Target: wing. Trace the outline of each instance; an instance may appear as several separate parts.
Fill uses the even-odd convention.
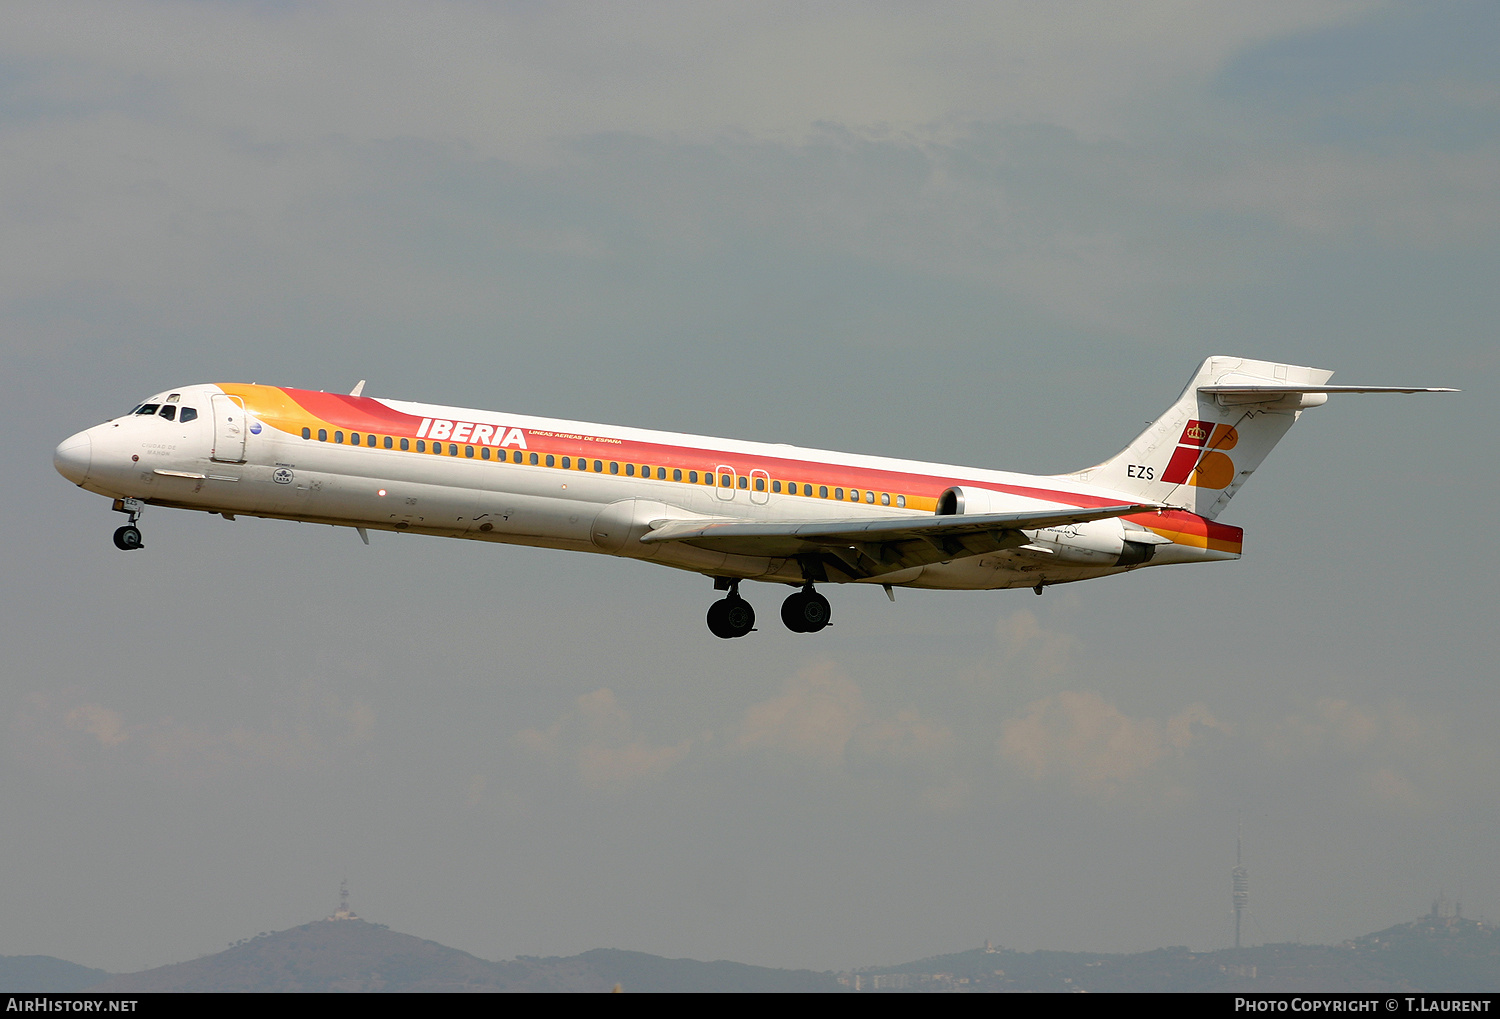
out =
[[[1019,547],[1030,542],[1021,532],[1153,511],[1162,507],[1155,504],[1121,504],[1100,507],[1059,509],[996,514],[917,517],[912,516],[792,522],[729,520],[659,520],[640,540],[647,543],[681,542],[701,548],[733,554],[779,558],[812,557],[826,561],[831,555],[834,567],[858,580],[919,566]]]

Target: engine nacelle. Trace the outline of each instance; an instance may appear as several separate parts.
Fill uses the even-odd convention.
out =
[[[970,514],[987,514],[1011,511],[1016,508],[1014,497],[1009,497],[1009,505],[1001,504],[1007,497],[1002,493],[987,489],[972,487],[955,487],[947,488],[938,498],[935,513],[940,516]]]
[[[1109,567],[1141,565],[1151,560],[1156,547],[1152,542],[1133,540],[1132,536],[1146,536],[1140,532],[1128,529],[1118,517],[1023,532],[1049,561],[1068,565]],[[937,500],[936,515],[950,515],[1002,513],[1017,509],[1014,498],[989,489],[955,486],[944,491]]]
[[[1128,530],[1118,517],[1028,531],[1032,544],[1051,551],[1049,560],[1074,565],[1097,566],[1133,566],[1149,562],[1155,551],[1155,544],[1131,539],[1137,532]]]

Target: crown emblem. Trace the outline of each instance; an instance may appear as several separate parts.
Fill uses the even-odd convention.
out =
[[[1187,429],[1185,435],[1187,439],[1201,441],[1207,438],[1207,433],[1205,429],[1198,425],[1193,425]]]

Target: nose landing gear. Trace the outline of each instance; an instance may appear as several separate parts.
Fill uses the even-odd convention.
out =
[[[738,579],[723,580],[716,578],[715,583],[716,589],[726,589],[730,592],[726,597],[712,604],[707,612],[707,623],[710,630],[715,636],[726,639],[741,637],[754,630],[755,615],[753,607],[738,595]]]
[[[786,627],[793,632],[806,633],[818,632],[830,623],[831,609],[828,600],[814,590],[810,582],[805,588],[789,596],[784,602],[781,609],[782,620]]]
[[[115,500],[112,508],[116,511],[128,514],[129,523],[120,527],[114,532],[113,539],[116,548],[127,551],[143,548],[142,534],[136,525],[144,509],[144,503],[136,499],[128,498]]]

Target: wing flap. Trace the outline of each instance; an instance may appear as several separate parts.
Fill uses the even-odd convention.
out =
[[[903,569],[1019,547],[1030,540],[1021,532],[1159,510],[1157,504],[1123,504],[1099,507],[1074,507],[1014,513],[925,517],[885,517],[820,521],[658,520],[640,540],[645,543],[680,542],[713,551],[752,556],[787,557],[833,554],[854,577],[871,577]]]

